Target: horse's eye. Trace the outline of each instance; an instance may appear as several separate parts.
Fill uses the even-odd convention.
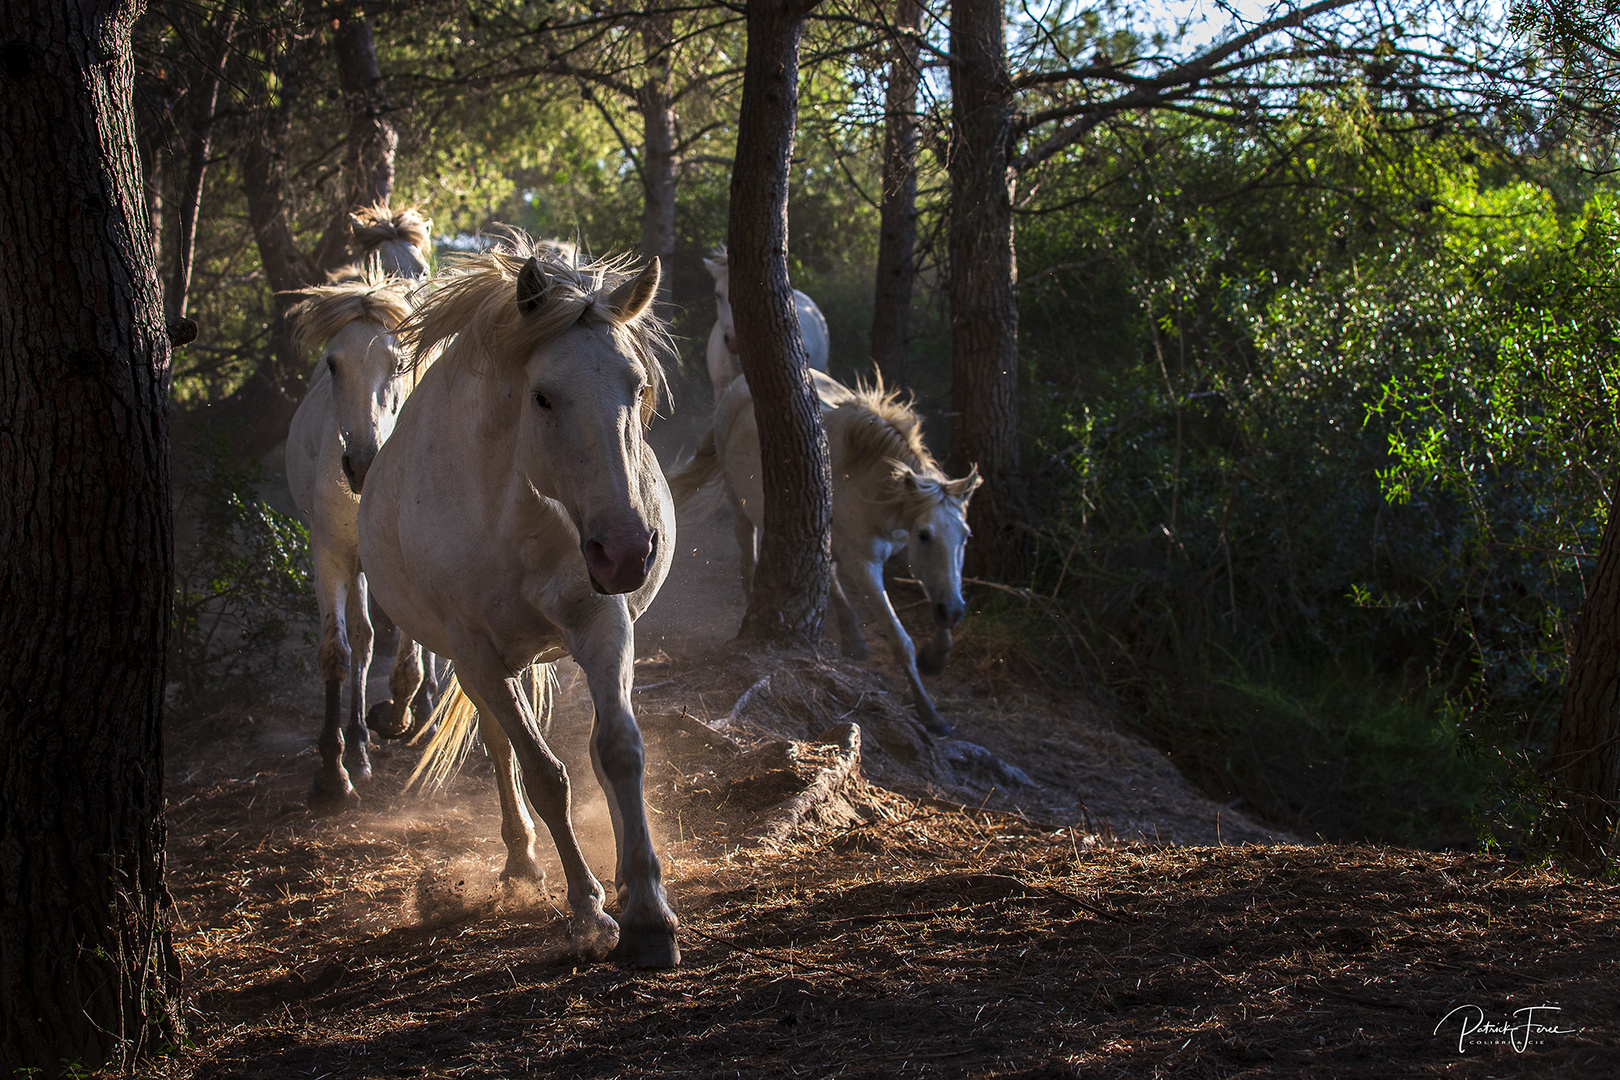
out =
[[[536,391],[534,398],[537,405],[542,409],[550,410],[551,406],[549,399],[542,393]]]
[[[931,530],[924,529],[919,531],[918,536],[919,541],[923,543],[928,543],[933,539]]]

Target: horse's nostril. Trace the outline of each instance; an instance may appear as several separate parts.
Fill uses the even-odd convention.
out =
[[[643,565],[644,572],[650,573],[657,556],[658,548],[658,536],[655,531],[650,537],[649,550]]]
[[[949,624],[950,620],[949,614],[946,605],[942,603],[936,603],[934,608],[936,619],[940,622]]]

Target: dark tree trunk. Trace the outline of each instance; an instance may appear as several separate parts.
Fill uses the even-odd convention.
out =
[[[678,166],[676,116],[669,85],[672,60],[673,15],[655,15],[643,20],[643,37],[647,52],[647,78],[638,91],[637,106],[643,118],[644,137],[641,161],[644,196],[641,249],[644,257],[658,256],[667,267],[674,253],[677,174]],[[669,275],[661,288],[667,299]]]
[[[323,277],[300,248],[293,232],[291,207],[287,192],[286,166],[293,108],[301,80],[301,58],[296,45],[289,42],[276,69],[278,88],[276,100],[262,102],[247,133],[242,155],[242,182],[251,226],[272,296],[271,363],[261,366],[236,393],[210,411],[204,420],[217,423],[231,434],[234,448],[245,457],[259,458],[282,439],[303,392],[303,362],[285,313],[297,300],[283,294],[315,283]]]
[[[976,463],[986,484],[970,504],[969,522],[975,536],[967,551],[967,569],[980,575],[1012,579],[1027,573],[1030,545],[1019,525],[1025,518],[1019,468],[1019,445],[1016,266],[1013,246],[1012,179],[1009,163],[1015,97],[1006,57],[1002,6],[999,0],[956,0],[951,15],[952,130],[948,164],[951,186],[948,286],[952,334],[953,471],[959,474]]]
[[[318,246],[314,262],[325,273],[347,266],[356,257],[350,242],[349,214],[357,208],[389,200],[393,187],[398,135],[389,117],[391,107],[380,68],[370,18],[344,19],[335,30],[333,45],[348,121],[348,150],[344,167],[345,189],[343,199]]]
[[[161,726],[172,580],[166,404],[168,346],[132,121],[131,27],[140,5],[130,0],[65,4],[2,0],[0,14],[7,38],[0,51],[0,288],[0,656],[0,959],[0,1075],[58,1074],[68,1065],[128,1069],[134,1054],[179,1034],[175,1016],[179,969],[169,944],[169,900],[165,890]]]
[[[909,317],[915,266],[917,154],[916,98],[920,77],[920,42],[916,36],[921,14],[920,0],[896,0],[885,105],[885,144],[879,237],[871,343],[872,359],[890,386],[905,386]]]
[[[751,0],[747,7],[747,55],[730,196],[729,245],[731,299],[744,374],[752,391],[761,444],[764,533],[761,554],[741,637],[790,644],[817,643],[827,601],[831,568],[831,477],[826,436],[810,377],[787,272],[787,195],[797,107],[799,46],[805,17],[815,6],[814,0]]]
[[[186,182],[178,209],[176,249],[170,286],[166,294],[166,309],[169,320],[183,319],[186,314],[193,267],[197,226],[209,160],[213,147],[213,131],[219,91],[229,53],[237,13],[233,11],[223,16],[222,24],[216,30],[218,39],[211,59],[213,63],[199,91],[193,117]]]
[[[1610,496],[1610,512],[1599,550],[1598,562],[1584,605],[1569,671],[1558,729],[1548,764],[1561,798],[1542,826],[1565,861],[1598,868],[1617,857],[1612,838],[1620,816],[1620,500],[1619,481]]]

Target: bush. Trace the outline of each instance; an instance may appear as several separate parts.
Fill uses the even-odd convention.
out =
[[[232,464],[224,436],[211,434],[177,455],[175,571],[173,618],[174,670],[187,706],[196,711],[226,683],[238,690],[255,683],[265,670],[279,665],[282,648],[296,625],[306,624],[318,615],[313,591],[308,530],[298,521],[273,509],[258,495],[265,478],[258,463]]]

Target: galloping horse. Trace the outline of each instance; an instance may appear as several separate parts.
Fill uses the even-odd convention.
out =
[[[726,249],[722,244],[704,264],[714,280],[717,318],[707,341],[707,368],[717,403],[735,378],[742,374],[729,295],[729,267]],[[826,373],[829,353],[829,333],[826,321],[815,302],[803,292],[793,289],[793,298],[808,361],[812,370]]]
[[[980,482],[976,468],[962,479],[946,479],[923,443],[919,415],[879,381],[876,386],[851,389],[824,375],[814,374],[828,438],[833,480],[833,601],[844,653],[861,660],[869,655],[856,613],[846,597],[840,578],[851,584],[858,599],[877,611],[884,622],[897,660],[905,670],[920,719],[930,731],[942,735],[951,732],[921,682],[919,668],[933,675],[944,669],[952,645],[951,632],[966,611],[960,587],[963,555],[970,532],[965,519],[967,503]],[[715,480],[722,480],[733,511],[745,593],[751,589],[758,531],[764,519],[759,440],[751,394],[744,379],[735,379],[717,405],[715,423],[691,462],[669,479],[673,493],[681,503]],[[896,614],[883,586],[882,571],[886,559],[908,546],[911,565],[930,601],[935,624],[935,639],[919,653]]]
[[[646,967],[679,963],[675,916],[667,904],[643,806],[644,745],[629,703],[633,676],[632,622],[654,598],[673,560],[675,517],[668,489],[643,431],[665,386],[659,355],[668,350],[668,334],[651,309],[659,278],[658,260],[629,277],[614,262],[575,267],[514,232],[506,248],[464,256],[443,273],[406,328],[418,357],[445,348],[400,415],[394,434],[376,458],[360,510],[360,552],[376,596],[406,633],[454,663],[460,688],[477,708],[479,732],[495,760],[508,856],[502,877],[541,878],[525,796],[551,831],[567,879],[572,932],[588,953],[606,946],[617,932],[613,957]],[[603,911],[603,888],[587,866],[572,829],[568,772],[548,748],[521,682],[533,663],[554,660],[571,653],[585,674],[596,711],[591,760],[609,803],[619,849],[615,879],[622,908],[617,923]]]
[[[425,279],[429,271],[431,221],[422,217],[415,209],[392,211],[384,200],[354,211],[349,218],[352,238],[359,255],[359,264],[363,265],[375,254],[384,272],[401,278],[417,281]],[[349,272],[340,272],[340,276],[348,276]]]
[[[370,777],[365,687],[372,654],[373,630],[367,614],[367,580],[361,572],[357,519],[359,496],[371,462],[393,428],[398,410],[427,368],[407,364],[395,330],[410,312],[407,282],[383,273],[375,256],[356,278],[300,291],[303,300],[289,311],[301,348],[326,344],[310,390],[292,419],[287,442],[287,478],[296,503],[310,523],[322,630],[318,665],[326,688],[325,722],[320,740],[322,762],[308,799],[321,812],[337,811],[358,800],[352,782]],[[342,727],[342,683],[350,679],[351,708],[347,739]],[[398,726],[411,697],[397,699]]]

